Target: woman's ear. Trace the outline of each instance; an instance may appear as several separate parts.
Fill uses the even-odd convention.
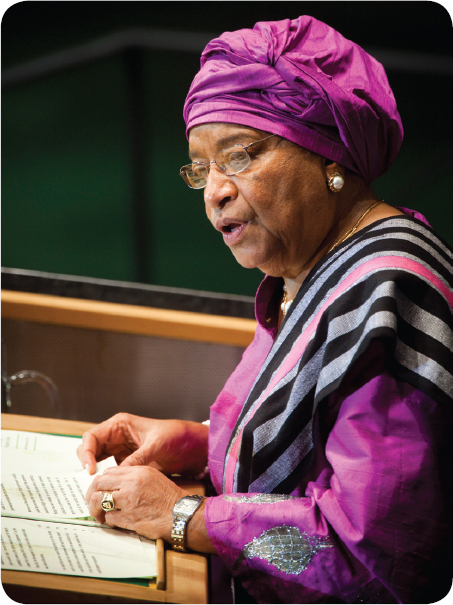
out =
[[[324,160],[324,166],[326,170],[326,174],[328,173],[329,175],[333,173],[334,172],[338,172],[342,174],[344,174],[345,169],[336,162],[330,159],[326,158]]]
[[[324,168],[326,176],[326,180],[328,180],[332,175],[336,173],[340,174],[344,179],[345,173],[345,169],[336,162],[330,159],[326,158],[324,158]]]

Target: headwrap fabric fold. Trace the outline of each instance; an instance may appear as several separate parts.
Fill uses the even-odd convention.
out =
[[[200,70],[194,79],[185,102],[184,113],[188,133],[193,126],[213,122],[236,123],[279,135],[299,145],[335,161],[360,174],[368,183],[387,171],[399,151],[403,136],[403,127],[383,66],[356,44],[346,39],[331,27],[309,16],[302,16],[297,19],[257,23],[254,28],[225,33],[210,42],[202,53]]]

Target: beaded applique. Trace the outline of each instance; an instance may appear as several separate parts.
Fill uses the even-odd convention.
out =
[[[295,498],[293,496],[278,494],[264,494],[256,494],[252,496],[245,495],[241,496],[235,496],[225,495],[223,499],[231,502],[262,504],[273,503],[287,500]]]
[[[333,543],[327,538],[322,539],[317,537],[309,536],[306,532],[302,532],[296,527],[291,527],[282,525],[263,532],[258,538],[255,538],[245,546],[240,560],[256,557],[265,560],[270,564],[278,568],[278,570],[287,574],[296,575],[305,570],[315,555],[321,550],[325,548],[332,547]]]

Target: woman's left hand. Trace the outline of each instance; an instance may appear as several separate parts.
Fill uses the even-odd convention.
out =
[[[170,542],[173,519],[173,508],[178,499],[189,493],[179,487],[159,471],[149,466],[120,466],[106,469],[103,474],[95,478],[87,492],[86,496],[90,514],[100,523],[105,523],[112,527],[118,527],[135,531],[139,534],[151,539],[162,538]],[[116,510],[105,513],[101,506],[103,492],[112,492]]]

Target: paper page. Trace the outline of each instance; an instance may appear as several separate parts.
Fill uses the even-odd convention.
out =
[[[18,450],[7,449],[1,448],[1,465],[2,473],[10,473],[22,471],[26,468],[29,473],[41,473],[44,469],[48,472],[54,474],[60,473],[70,474],[82,471],[82,466],[74,451],[72,454],[42,451]]]
[[[138,535],[144,549],[147,558],[149,562],[156,571],[155,575],[157,575],[157,556],[156,541],[143,537],[145,536]]]
[[[61,454],[75,454],[77,446],[81,443],[81,437],[75,437],[51,435],[43,433],[37,433],[14,430],[1,429],[1,445],[2,449],[20,450],[36,451],[57,452]]]
[[[102,473],[105,469],[116,465],[115,459],[111,457],[98,463],[96,475],[90,475],[86,469],[70,474],[53,474],[43,471],[35,473],[22,472],[6,473],[2,474],[2,485],[1,506],[2,516],[11,516],[32,519],[48,519],[77,518],[89,517],[89,511],[85,499],[86,492],[94,477]]]
[[[113,529],[95,528],[58,523],[10,518],[2,518],[2,568],[26,571],[33,571],[91,577],[112,578],[144,578],[155,577],[157,573],[157,565],[153,565],[137,534]],[[151,544],[147,544],[147,549],[151,549]]]
[[[81,438],[43,434],[13,430],[1,430],[2,473],[10,473],[27,469],[30,473],[41,472],[44,467],[48,473],[74,473],[81,470],[82,466],[76,455],[77,446],[81,443]]]

